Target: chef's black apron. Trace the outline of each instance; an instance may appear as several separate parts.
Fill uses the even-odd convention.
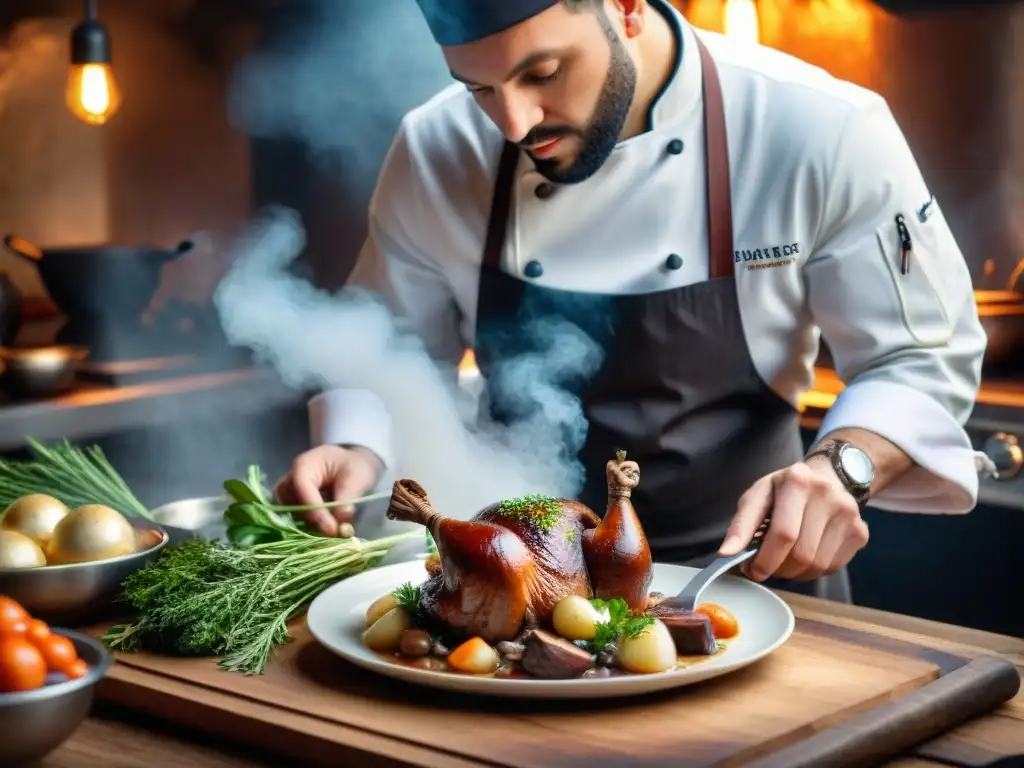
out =
[[[716,67],[704,44],[697,40],[702,63],[711,278],[706,282],[643,295],[608,295],[567,291],[537,286],[501,271],[501,261],[519,152],[516,145],[506,142],[498,169],[480,278],[474,353],[485,384],[482,402],[493,418],[506,423],[527,417],[531,406],[500,373],[502,364],[538,350],[545,342],[546,322],[571,323],[601,346],[604,356],[595,374],[564,378],[558,385],[580,397],[589,428],[578,457],[587,473],[580,500],[602,515],[607,503],[605,464],[621,448],[640,465],[641,482],[631,495],[656,561],[700,565],[714,557],[735,512],[739,496],[761,477],[801,460],[804,453],[799,431],[798,412],[764,383],[751,360],[740,317],[734,273],[730,176],[723,102]],[[849,602],[846,573],[814,581],[770,580],[767,585]]]

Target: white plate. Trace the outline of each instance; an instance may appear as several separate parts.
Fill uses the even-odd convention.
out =
[[[765,587],[741,578],[726,576],[709,585],[701,601],[720,604],[736,616],[741,631],[720,654],[693,666],[655,674],[562,680],[516,679],[479,676],[424,670],[389,661],[362,645],[361,634],[365,628],[365,613],[371,603],[406,582],[421,584],[427,577],[422,559],[374,569],[340,582],[320,594],[308,610],[308,627],[318,642],[349,662],[389,677],[436,688],[509,697],[546,698],[556,699],[626,696],[684,686],[731,672],[755,662],[770,654],[789,638],[794,628],[794,615],[787,604]],[[676,594],[699,569],[655,563],[651,591]]]

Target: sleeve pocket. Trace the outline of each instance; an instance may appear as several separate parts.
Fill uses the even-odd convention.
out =
[[[934,212],[927,222],[921,223],[914,212],[908,210],[903,216],[912,241],[907,274],[901,271],[903,257],[899,230],[894,216],[876,229],[876,236],[881,255],[898,297],[900,316],[905,327],[917,344],[924,346],[941,346],[949,342],[954,334],[956,324],[955,315],[950,308],[950,298],[941,274],[937,274],[941,267],[940,249],[944,248],[938,226],[943,222],[938,211]]]

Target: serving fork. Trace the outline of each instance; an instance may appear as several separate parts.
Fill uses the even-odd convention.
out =
[[[705,589],[715,580],[735,567],[752,558],[759,550],[772,520],[769,514],[755,532],[748,547],[734,555],[717,557],[695,575],[676,596],[666,598],[658,602],[659,609],[672,609],[682,611],[693,611]]]

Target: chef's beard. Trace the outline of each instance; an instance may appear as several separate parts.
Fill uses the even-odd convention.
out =
[[[582,182],[594,175],[603,165],[614,149],[622,132],[634,97],[636,82],[636,69],[628,53],[611,26],[605,24],[611,52],[608,72],[591,121],[584,130],[559,126],[538,126],[520,143],[530,146],[564,136],[578,136],[581,143],[579,152],[567,167],[559,167],[559,159],[533,158],[537,171],[551,182],[562,184],[573,184]]]

